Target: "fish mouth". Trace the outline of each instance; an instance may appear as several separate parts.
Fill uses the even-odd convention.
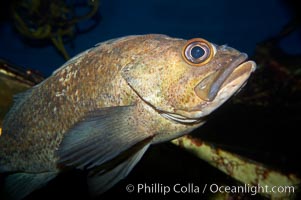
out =
[[[213,101],[222,87],[227,80],[228,82],[231,75],[233,80],[234,79],[238,77],[244,73],[249,68],[244,68],[244,70],[239,72],[240,73],[233,73],[235,69],[240,68],[241,68],[246,65],[246,61],[248,57],[246,53],[242,53],[234,59],[228,66],[211,74],[208,76],[197,85],[194,90],[197,96],[203,100],[209,102]],[[236,76],[234,78],[233,75],[234,75]]]
[[[238,92],[245,84],[252,72],[254,72],[256,68],[256,62],[249,60],[247,61],[248,56],[244,53],[242,53],[235,58],[234,58],[232,62],[227,65],[226,67],[211,74],[198,83],[194,90],[196,94],[203,102],[201,104],[186,110],[177,109],[174,113],[164,113],[164,117],[179,123],[189,124],[193,124],[202,122],[209,114],[220,106],[234,94]]]

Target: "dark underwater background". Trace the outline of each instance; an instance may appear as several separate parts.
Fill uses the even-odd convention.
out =
[[[152,33],[159,33],[182,38],[189,39],[195,37],[201,37],[217,44],[226,44],[247,53],[252,57],[256,45],[260,42],[276,35],[286,25],[293,19],[295,14],[293,11],[295,5],[289,4],[290,0],[267,0],[263,1],[217,0],[212,1],[206,0],[151,0],[147,1],[133,0],[124,1],[122,0],[100,0],[100,5],[97,17],[98,23],[94,28],[86,32],[76,35],[74,39],[66,44],[66,48],[70,55],[73,56],[82,51],[91,47],[97,43],[110,39],[122,36]],[[1,18],[0,56],[18,65],[38,70],[46,76],[50,75],[52,71],[62,65],[65,61],[50,42],[34,42],[26,41],[14,28],[13,23],[10,19],[9,15],[9,7],[3,3],[1,10],[2,20]],[[300,30],[283,41],[282,47],[287,51],[291,53],[301,52],[300,45]],[[84,29],[92,21],[86,20],[78,24],[78,28]],[[75,0],[74,2],[86,2],[82,0]]]
[[[258,69],[242,92],[212,114],[208,122],[191,134],[222,148],[262,163],[284,172],[301,174],[300,154],[301,96],[301,22],[300,18],[301,8],[300,1],[288,0],[227,0],[187,0],[183,1],[175,0],[100,0],[99,9],[93,17],[79,22],[72,26],[71,35],[63,36],[64,46],[70,57],[74,56],[100,42],[120,36],[154,33],[166,34],[170,36],[187,39],[200,37],[217,44],[226,44],[248,54],[250,58],[256,61],[258,65]],[[152,146],[127,178],[99,199],[110,198],[119,194],[124,198],[148,198],[152,197],[163,198],[159,193],[150,196],[127,193],[125,189],[127,184],[148,183],[174,184],[179,183],[195,183],[199,185],[207,183],[221,183],[235,185],[236,181],[201,160],[178,148],[169,143]],[[2,1],[0,6],[0,58],[11,64],[36,71],[46,77],[66,61],[61,53],[53,44],[49,38],[44,39],[30,38],[18,29],[19,24],[14,17],[14,12],[11,8],[16,1]],[[34,193],[27,199],[39,199],[43,198],[56,199],[60,198],[85,199],[89,197],[84,175],[79,172],[70,172],[60,176],[46,187]],[[73,13],[80,15],[88,10],[83,6],[90,1],[70,0],[64,2],[69,5],[82,5],[74,8]],[[183,194],[179,196],[196,199],[207,197],[194,194]],[[245,199],[265,199],[259,195],[255,197],[251,196],[239,197]],[[38,29],[33,20],[29,23],[33,29]],[[51,17],[50,13],[44,8],[43,15]],[[57,22],[53,21],[51,25],[58,29]],[[31,4],[34,0],[23,1]],[[21,14],[27,13],[20,10]],[[65,27],[71,26],[66,23]]]

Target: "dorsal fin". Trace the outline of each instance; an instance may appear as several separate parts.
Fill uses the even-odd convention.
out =
[[[13,96],[13,104],[9,111],[8,112],[5,116],[3,122],[3,126],[4,126],[6,119],[10,117],[12,115],[17,112],[20,106],[22,106],[25,101],[29,98],[30,98],[31,94],[32,94],[33,88],[31,88],[29,89],[24,92],[19,93]]]

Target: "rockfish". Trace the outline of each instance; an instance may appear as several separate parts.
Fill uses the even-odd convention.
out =
[[[8,174],[5,181],[4,190],[8,196],[17,199],[23,198],[55,177],[62,171],[70,168],[84,170],[88,173],[87,183],[93,194],[99,194],[107,190],[128,174],[137,163],[151,144],[168,141],[188,133],[205,123],[206,116],[216,109],[241,88],[254,70],[257,65],[252,61],[247,61],[247,55],[225,45],[219,46],[200,38],[188,40],[174,38],[164,35],[152,34],[150,35],[128,36],[103,42],[81,53],[70,60],[57,70],[48,78],[24,93],[17,95],[15,103],[4,119],[2,134],[0,138],[0,172]]]

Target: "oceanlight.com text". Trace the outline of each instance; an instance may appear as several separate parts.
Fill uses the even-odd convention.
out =
[[[152,184],[144,183],[140,183],[136,184],[128,184],[126,187],[126,191],[130,193],[145,194],[159,194],[166,195],[171,193],[192,194],[204,194],[205,192],[216,193],[233,193],[231,194],[240,193],[247,193],[251,195],[255,195],[259,193],[294,193],[295,191],[294,186],[279,186],[257,185],[253,185],[247,184],[241,185],[225,186],[227,185],[210,184],[198,185],[193,183],[189,183],[183,184],[177,183],[173,185],[170,185],[158,183],[150,183]]]

